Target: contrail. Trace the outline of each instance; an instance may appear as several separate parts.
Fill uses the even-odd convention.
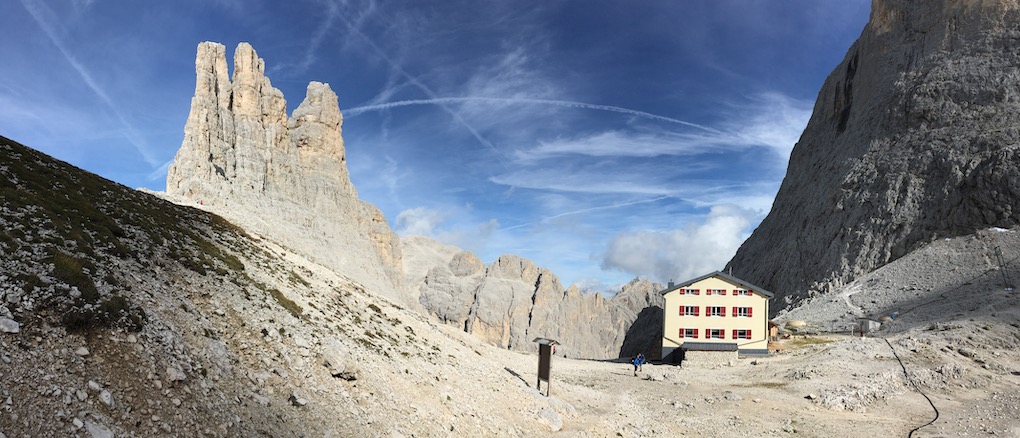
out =
[[[345,17],[340,14],[340,17],[351,31],[359,36],[393,69],[408,80],[413,85],[426,94],[431,100],[435,100],[438,105],[461,125],[471,133],[474,138],[494,152],[498,161],[505,167],[508,165],[499,151],[491,142],[486,139],[457,112],[444,105],[443,102],[438,102],[439,99],[433,90],[408,73],[394,61],[372,40],[357,28]]]
[[[271,68],[273,72],[288,70],[292,70],[290,74],[306,72],[317,59],[315,55],[332,26],[338,16],[337,7],[333,2],[328,3],[329,10],[324,20],[315,31],[306,45],[306,49],[303,57],[300,62],[289,64],[279,64]]]
[[[502,229],[505,230],[511,230],[525,227],[540,223],[547,222],[561,217],[601,210],[608,210],[630,206],[639,204],[659,201],[671,197],[667,195],[659,196],[658,197],[602,206],[593,207],[566,212],[543,218],[537,221],[512,226]]]
[[[142,157],[149,165],[155,167],[159,161],[143,146],[144,141],[107,94],[95,81],[85,67],[78,62],[59,38],[52,26],[43,15],[46,11],[42,10],[47,6],[32,0],[21,0],[22,4],[51,41],[59,50],[67,61],[75,70],[86,84],[109,108],[115,114],[126,131],[128,139]]]
[[[572,101],[545,99],[520,98],[480,97],[435,97],[428,99],[419,99],[405,100],[372,105],[368,105],[351,108],[342,111],[345,116],[355,116],[362,113],[415,105],[440,105],[448,103],[477,102],[490,102],[499,103],[553,105],[565,107],[607,111],[627,114],[644,118],[688,126],[716,134],[723,134],[723,132],[713,128],[698,124],[655,114],[637,110],[607,105],[603,105]]]

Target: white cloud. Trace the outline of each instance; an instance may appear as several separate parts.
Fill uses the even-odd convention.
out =
[[[625,283],[613,284],[607,283],[600,279],[586,278],[571,283],[578,288],[583,294],[592,294],[599,293],[606,297],[611,297],[617,294],[621,290]]]
[[[516,151],[516,158],[522,162],[527,163],[571,155],[581,155],[595,157],[646,157],[688,155],[708,150],[718,143],[713,138],[705,135],[683,134],[662,131],[633,133],[613,130],[578,138],[560,138],[549,141],[539,140],[537,148]]]
[[[474,253],[479,253],[488,246],[492,238],[500,229],[500,225],[497,219],[490,219],[490,220],[475,224],[468,224],[440,232],[434,237],[440,242],[466,249]]]
[[[411,235],[434,236],[436,229],[446,220],[447,215],[441,211],[424,207],[411,208],[400,212],[395,220],[394,227],[399,235]]]
[[[765,146],[770,148],[785,161],[805,128],[813,110],[813,101],[794,99],[780,93],[768,92],[752,97],[750,102],[739,106],[733,106],[734,113],[725,124],[736,136],[727,141],[737,144]]]
[[[676,188],[663,185],[645,175],[619,172],[589,172],[567,171],[561,168],[538,168],[530,170],[519,170],[491,177],[490,181],[499,184],[521,188],[541,190],[550,190],[569,193],[615,194],[660,195],[669,195],[676,194]]]
[[[703,223],[689,223],[685,228],[668,231],[643,230],[619,234],[612,239],[601,261],[602,269],[619,269],[637,276],[648,276],[657,281],[672,279],[681,281],[721,269],[736,251],[747,235],[749,226],[756,222],[757,212],[730,205],[713,206]]]
[[[500,229],[500,223],[495,219],[479,222],[471,222],[470,207],[437,209],[425,207],[419,207],[403,210],[397,215],[394,225],[395,230],[400,236],[417,235],[430,237],[442,243],[457,246],[477,253],[483,249]]]
[[[721,124],[723,131],[699,129],[683,133],[660,129],[631,132],[613,130],[572,138],[558,138],[554,140],[539,140],[536,148],[518,150],[514,157],[523,163],[533,163],[540,160],[557,158],[570,155],[598,157],[632,157],[687,156],[703,153],[714,153],[741,150],[758,147],[767,147],[784,161],[789,157],[790,152],[804,129],[811,114],[812,102],[793,99],[780,93],[771,92],[760,94],[740,104],[731,104],[729,113]]]

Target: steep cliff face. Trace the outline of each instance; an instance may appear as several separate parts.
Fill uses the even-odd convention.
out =
[[[1020,131],[1015,122],[1020,116],[1020,55],[1015,45],[1020,36],[1020,11],[1015,1],[940,1],[874,0],[870,21],[844,59],[824,82],[807,128],[791,154],[788,171],[769,215],[738,251],[727,267],[736,275],[777,293],[776,310],[813,294],[839,286],[881,266],[934,239],[965,234],[993,226],[1010,227],[1020,223]]]
[[[655,353],[661,336],[661,285],[645,280],[635,280],[624,286],[618,294],[608,299],[598,294],[583,294],[576,287],[564,288],[553,273],[517,256],[504,255],[487,267],[474,254],[419,237],[403,239],[403,251],[409,261],[414,259],[416,268],[408,268],[406,282],[425,310],[436,316],[445,323],[453,325],[487,342],[506,348],[525,351],[534,351],[533,339],[540,337],[555,339],[561,343],[558,352],[572,357],[604,359],[632,355],[640,352]]]
[[[518,256],[503,256],[488,267],[470,252],[413,237],[405,250],[377,208],[360,200],[347,172],[338,99],[327,84],[311,82],[304,100],[288,119],[284,97],[264,75],[264,63],[245,42],[235,50],[233,79],[228,79],[224,46],[213,43],[201,43],[196,62],[196,88],[182,146],[168,172],[167,193],[173,199],[209,208],[250,231],[278,242],[360,283],[368,290],[414,309],[425,311],[484,340],[508,348],[532,351],[534,337],[553,337],[564,343],[564,352],[575,357],[614,358],[621,354],[625,338],[630,350],[651,352],[660,335],[652,312],[645,311],[640,334],[631,329],[645,307],[656,305],[660,286],[647,282],[632,283],[615,299],[584,295],[575,289],[565,290],[555,275]]]
[[[378,209],[358,198],[347,171],[338,98],[326,83],[310,82],[305,99],[288,119],[283,93],[272,86],[265,74],[264,62],[246,42],[235,49],[233,79],[229,79],[224,45],[206,42],[199,45],[196,61],[196,87],[182,145],[168,171],[167,194],[202,204],[253,231],[289,246],[380,293],[395,299],[402,275],[402,267],[399,241]]]

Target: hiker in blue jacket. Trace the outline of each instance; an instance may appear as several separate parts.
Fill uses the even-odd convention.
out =
[[[633,357],[635,358],[631,361],[634,367],[634,375],[637,376],[637,374],[640,369],[643,362],[643,355],[639,354],[640,355]]]

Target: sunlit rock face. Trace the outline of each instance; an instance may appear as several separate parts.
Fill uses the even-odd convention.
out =
[[[873,0],[871,18],[860,37],[823,84],[807,128],[793,150],[786,175],[770,213],[728,264],[734,275],[777,293],[773,312],[815,293],[824,293],[896,259],[935,239],[966,234],[989,227],[1012,227],[1020,222],[1020,127],[1020,53],[1016,49],[1020,33],[1020,11],[1015,1],[943,1]]]
[[[470,252],[413,235],[402,240],[407,276],[405,282],[423,308],[443,321],[492,344],[514,350],[535,351],[533,340],[540,337],[558,340],[558,354],[579,358],[608,359],[640,353],[653,354],[658,351],[661,338],[662,297],[658,293],[664,286],[647,280],[635,280],[625,285],[611,299],[598,294],[586,294],[572,286],[565,289],[556,275],[526,259],[512,255],[503,255],[487,267]]]
[[[182,145],[168,171],[167,194],[209,207],[250,230],[288,246],[359,282],[377,293],[394,298],[398,297],[402,271],[399,241],[378,209],[359,199],[347,172],[342,134],[342,119],[337,96],[326,83],[310,82],[305,99],[288,118],[284,96],[265,75],[265,64],[248,43],[240,43],[234,53],[233,79],[229,78],[224,45],[206,42],[199,45],[196,60],[196,87]]]

